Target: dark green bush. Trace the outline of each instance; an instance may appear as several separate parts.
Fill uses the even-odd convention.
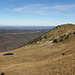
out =
[[[69,35],[64,35],[58,38],[53,40],[53,43],[57,43],[62,41],[66,39],[68,39]]]
[[[42,39],[41,35],[40,37],[34,39],[28,42],[27,44],[30,44],[37,43],[37,42],[42,40]]]
[[[47,39],[47,35],[45,35],[44,38]]]
[[[58,39],[54,39],[53,42],[54,43],[58,43],[60,41]]]

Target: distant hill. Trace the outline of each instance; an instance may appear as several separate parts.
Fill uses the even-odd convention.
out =
[[[73,24],[63,24],[65,25],[60,25],[52,29],[46,33],[45,33],[41,36],[31,41],[19,48],[14,50],[0,53],[0,73],[4,72],[5,74],[6,75],[75,75],[75,25]],[[4,54],[8,54],[9,53],[13,53],[13,55],[10,55],[4,56]]]

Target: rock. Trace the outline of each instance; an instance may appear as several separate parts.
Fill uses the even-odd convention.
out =
[[[62,55],[65,55],[65,53],[62,53]]]

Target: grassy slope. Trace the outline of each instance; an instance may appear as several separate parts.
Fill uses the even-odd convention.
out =
[[[46,36],[47,36],[47,40],[53,40],[54,38],[58,38],[58,37],[63,35],[67,35],[74,32],[75,30],[75,25],[71,24],[72,25],[68,24],[63,24],[65,25],[60,25],[54,28],[47,33],[42,36],[42,38]]]
[[[37,38],[28,42],[28,44],[34,44],[38,42],[38,40],[40,44],[40,42],[44,43],[48,41],[53,41],[53,40],[58,38],[59,37],[66,35],[68,35],[74,32],[75,32],[75,25],[73,24],[63,24],[65,25],[60,25],[54,28],[48,32]]]
[[[9,51],[15,53],[15,55],[13,56],[4,56],[2,55],[6,52],[0,53],[0,73],[3,72],[5,72],[5,75],[75,75],[75,35],[74,35],[72,36],[71,36],[67,39],[61,42],[57,43],[47,44],[44,45],[38,44],[25,46],[15,50],[11,51]],[[65,55],[62,55],[62,53],[65,53]],[[6,53],[8,53],[7,51]]]

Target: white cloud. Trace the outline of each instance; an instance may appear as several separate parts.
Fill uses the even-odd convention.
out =
[[[40,11],[40,7],[42,7],[47,4],[32,4],[34,5],[29,5],[24,7],[18,8],[14,8],[13,11],[18,11],[23,12],[21,11],[26,11],[31,10],[29,11],[33,10],[31,11],[38,10],[39,9]]]
[[[29,13],[33,13],[37,14],[46,15],[45,10],[41,9],[39,8],[41,8],[47,5],[48,4],[32,4],[34,5],[29,5],[24,7],[18,8],[14,8],[12,11],[18,12],[22,12],[27,13],[25,12]]]
[[[31,4],[33,5],[29,5],[22,7],[18,8],[14,8],[13,11],[20,12],[24,12],[25,14],[25,12],[29,13],[33,13],[45,15],[50,13],[50,14],[54,12],[58,12],[56,13],[61,12],[59,13],[63,12],[61,13],[65,12],[69,12],[70,10],[74,10],[75,9],[75,5],[57,5],[51,6],[47,4]]]
[[[54,6],[49,6],[41,8],[42,9],[53,9],[58,10],[67,11],[75,8],[75,5],[56,5]]]

